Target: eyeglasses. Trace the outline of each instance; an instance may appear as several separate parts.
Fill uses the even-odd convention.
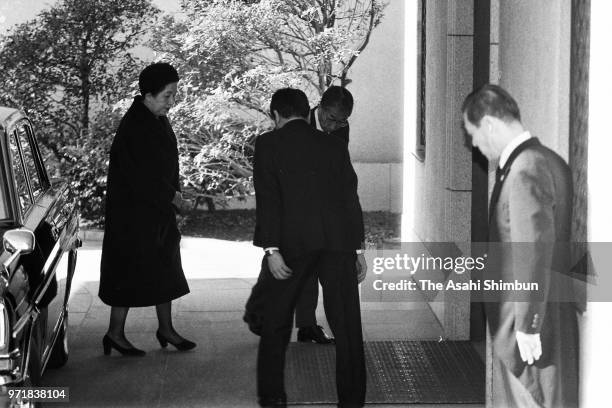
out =
[[[348,126],[348,117],[342,117],[344,116],[337,117],[323,109],[322,110],[322,114],[324,118],[325,121],[330,123],[336,125],[335,127],[338,128]]]

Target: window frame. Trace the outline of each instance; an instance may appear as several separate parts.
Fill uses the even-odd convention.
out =
[[[15,220],[15,212],[13,196],[11,189],[11,182],[8,181],[12,179],[11,159],[7,149],[5,149],[5,144],[7,140],[8,133],[6,133],[4,128],[0,125],[0,156],[2,160],[0,168],[0,180],[2,192],[4,199],[2,205],[5,205],[6,214],[6,218],[0,218],[0,224],[12,224]]]
[[[22,149],[19,137],[17,133],[17,126],[13,126],[7,136],[9,137],[8,143],[9,143],[8,149],[10,167],[11,169],[12,182],[15,194],[15,201],[18,212],[22,218],[20,219],[24,220],[35,204],[34,199],[29,178],[29,174],[24,162]],[[16,182],[13,160],[19,160],[19,164],[24,174],[28,194],[30,200],[30,204],[25,210],[21,205],[19,195],[19,189]],[[12,138],[16,144],[18,156],[17,158],[13,157],[13,153],[10,147],[12,142]]]
[[[6,222],[14,221],[22,224],[32,209],[45,194],[51,186],[34,133],[33,127],[29,119],[22,117],[9,127],[6,132],[6,153],[8,157],[8,176],[12,180],[13,194],[8,196],[12,199],[13,217],[9,220],[2,220]],[[39,178],[41,192],[36,197],[33,192],[30,171],[25,161],[21,139],[18,132],[21,127],[25,130],[25,138],[29,146],[36,171]],[[21,205],[19,198],[18,187],[16,183],[13,165],[13,159],[18,159],[21,167],[24,173],[27,189],[31,204],[24,209]],[[18,157],[14,158],[10,147],[12,142],[10,138],[13,138],[17,147]]]
[[[35,204],[39,198],[44,195],[46,191],[50,188],[50,184],[42,156],[38,147],[32,124],[26,117],[17,122],[15,128],[16,132],[22,125],[25,130],[27,141],[28,141],[37,174],[39,179],[41,192],[37,197],[34,197],[31,187],[30,175],[28,170],[28,182],[30,186],[30,190]],[[23,147],[21,147],[21,152],[23,151]],[[24,160],[24,165],[26,164]],[[23,154],[22,159],[23,161]]]

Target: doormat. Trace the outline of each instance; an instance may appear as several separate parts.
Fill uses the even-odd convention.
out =
[[[468,341],[375,341],[364,343],[367,375],[367,387],[366,402],[385,404],[409,404],[413,403],[432,404],[446,403],[451,404],[469,403],[474,404],[485,403],[485,365]],[[306,343],[291,343],[287,352],[285,382],[289,404],[335,404],[337,400],[335,374],[335,347]]]

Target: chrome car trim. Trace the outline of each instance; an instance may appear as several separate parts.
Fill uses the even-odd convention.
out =
[[[43,353],[41,367],[41,372],[44,372],[51,356],[51,353],[58,339],[59,335],[59,331],[60,327],[64,324],[67,313],[67,309],[63,308],[59,318],[54,327],[53,334],[53,338],[51,342],[47,344]]]
[[[8,310],[7,310],[3,300],[0,300],[0,349],[6,349],[10,344],[10,337],[9,333],[10,327],[8,314]]]
[[[26,302],[27,298],[24,296],[17,305],[16,305],[14,309],[17,311],[21,309],[22,305]],[[25,275],[26,277],[28,276],[26,275]]]
[[[14,375],[19,369],[18,363],[22,356],[19,346],[10,353],[6,354],[0,354],[0,360],[4,360],[8,362],[8,369],[3,371],[0,377],[0,385],[5,385],[14,383],[15,379]]]
[[[25,339],[23,343],[24,350],[21,353],[19,346],[7,355],[0,355],[0,358],[8,358],[11,362],[11,369],[9,373],[0,376],[1,381],[4,381],[3,385],[16,383],[20,383],[27,378],[25,374],[29,363],[32,338],[32,329],[38,318],[38,313],[30,314],[30,324],[28,327],[28,331],[25,335]],[[18,364],[21,358],[20,365]]]
[[[38,317],[38,314],[33,314],[29,327],[28,333],[26,334],[27,340],[24,344],[24,350],[20,369],[18,366],[13,372],[14,378],[14,382],[18,383],[24,381],[27,377],[25,376],[31,355],[32,329]]]
[[[42,299],[48,288],[51,282],[51,279],[55,276],[56,272],[56,268],[60,260],[63,253],[61,250],[61,242],[57,241],[54,246],[49,255],[43,267],[42,273],[44,277],[45,281],[44,285],[39,291],[34,300],[34,305],[38,305]]]
[[[38,316],[38,312],[35,309],[34,305],[30,304],[19,320],[16,323],[13,329],[13,338],[16,338],[20,332],[21,332],[28,322],[34,315]]]
[[[60,242],[58,241],[54,246],[49,255],[43,267],[42,272],[45,280],[43,285],[36,296],[33,303],[26,310],[18,321],[17,321],[13,330],[13,337],[15,338],[21,331],[27,322],[29,315],[34,314],[32,313],[38,314],[37,307],[48,288],[51,282],[51,280],[55,275],[57,265],[61,259]]]

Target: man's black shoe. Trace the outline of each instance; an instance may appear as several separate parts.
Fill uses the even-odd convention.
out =
[[[260,397],[258,400],[259,405],[262,407],[287,407],[287,402],[285,397],[268,398],[264,397]]]
[[[308,342],[320,344],[335,344],[335,339],[332,337],[326,334],[321,326],[311,326],[299,328],[297,336],[298,342]]]
[[[257,314],[249,312],[245,312],[244,317],[243,315],[243,320],[248,326],[250,331],[256,335],[259,336],[261,335],[262,325],[262,320],[261,316],[258,316]]]

